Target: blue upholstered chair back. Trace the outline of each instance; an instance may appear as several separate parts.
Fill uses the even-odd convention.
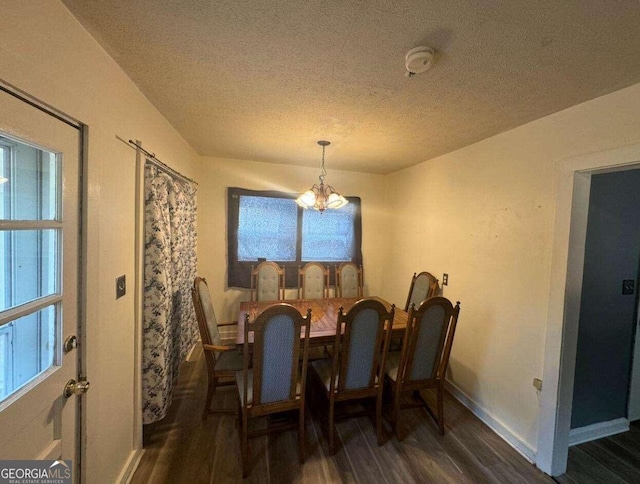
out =
[[[344,325],[344,331],[340,350],[341,360],[338,382],[338,391],[353,390],[373,387],[381,379],[388,340],[392,325],[394,309],[387,311],[384,305],[377,300],[365,299],[356,303],[346,315],[340,314],[338,320],[338,327]]]
[[[345,263],[340,265],[336,272],[336,277],[338,278],[337,285],[339,289],[339,297],[351,298],[354,297],[362,297],[361,278],[361,271],[359,267],[352,263]]]
[[[245,369],[248,365],[249,352],[253,354],[252,382],[250,387],[252,394],[248,396],[248,400],[255,406],[295,399],[304,385],[304,374],[306,372],[310,311],[305,319],[297,309],[287,303],[280,303],[268,308],[258,315],[253,323],[245,322]],[[302,362],[300,362],[301,334],[303,325],[305,327],[302,354]],[[249,335],[253,331],[253,347],[251,352],[248,345]],[[302,372],[298,367],[302,363]]]
[[[430,297],[434,296],[437,289],[437,280],[434,276],[427,272],[421,272],[413,277],[410,291],[405,309],[407,311],[413,304],[417,308],[423,301]]]
[[[275,263],[270,261],[266,261],[259,264],[252,272],[252,299],[254,295],[253,293],[255,289],[255,301],[275,301],[283,299],[284,283],[284,269],[280,267]]]
[[[300,292],[299,297],[303,299],[320,299],[328,297],[328,269],[318,263],[307,263],[300,271]]]
[[[408,323],[411,327],[409,332],[408,353],[406,358],[405,381],[416,381],[433,379],[437,377],[440,370],[444,371],[443,364],[443,358],[446,354],[447,361],[452,341],[455,321],[459,308],[454,308],[449,300],[443,297],[434,297],[422,303],[418,309],[410,312]],[[444,347],[448,347],[446,353]]]
[[[415,336],[415,349],[412,368],[409,374],[409,380],[419,380],[435,378],[438,368],[441,354],[445,339],[448,319],[446,310],[440,305],[432,305],[422,314]]]
[[[292,317],[286,314],[276,314],[266,321],[263,330],[262,375],[261,400],[255,403],[269,403],[289,399],[292,392],[293,354],[293,341],[299,339],[299,332]]]
[[[205,279],[196,276],[192,289],[192,297],[200,334],[201,342],[204,344],[220,346],[222,342],[218,327],[217,321],[207,283]],[[214,358],[206,363],[213,368],[220,354],[219,350],[212,352],[205,352],[205,359]]]
[[[345,389],[351,390],[366,387],[370,385],[373,366],[376,361],[376,357],[379,350],[376,346],[381,326],[379,320],[378,312],[370,308],[360,311],[355,317],[351,326],[351,335],[348,348],[348,356],[346,370]]]
[[[197,285],[198,296],[205,321],[208,330],[210,341],[204,342],[208,344],[221,345],[221,339],[214,310],[213,305],[207,283],[204,279],[198,279],[196,287]]]

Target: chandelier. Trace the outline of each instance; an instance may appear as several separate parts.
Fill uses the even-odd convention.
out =
[[[348,203],[346,199],[335,191],[331,186],[323,184],[327,173],[324,166],[325,148],[331,142],[322,140],[317,142],[322,148],[322,168],[319,177],[320,184],[314,184],[311,189],[305,192],[296,199],[296,203],[305,209],[312,208],[322,213],[325,209],[337,209],[342,207]]]

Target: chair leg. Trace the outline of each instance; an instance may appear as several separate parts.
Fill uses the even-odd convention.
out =
[[[440,381],[437,387],[437,411],[438,419],[439,433],[444,436],[444,423],[443,400],[443,383],[444,382]]]
[[[377,440],[378,446],[383,445],[384,441],[383,442],[382,423],[382,398],[383,394],[382,392],[382,388],[380,388],[376,399],[376,426]]]
[[[242,461],[243,477],[246,478],[249,474],[249,461],[248,438],[248,420],[245,412],[242,412],[241,423],[241,457]]]
[[[335,446],[335,424],[334,420],[335,416],[335,411],[334,407],[335,403],[332,398],[330,399],[329,408],[329,420],[328,424],[329,424],[328,430],[329,436],[329,451],[330,455],[334,455],[336,451]]]
[[[299,443],[299,457],[300,463],[304,463],[305,459],[305,411],[303,407],[299,411],[299,429],[298,433]]]
[[[206,420],[207,415],[210,411],[213,395],[215,391],[215,379],[213,384],[208,385],[207,395],[205,404],[202,417],[203,421]]]
[[[402,441],[403,437],[400,436],[399,424],[399,420],[401,400],[401,394],[399,386],[396,386],[394,394],[393,411],[393,422],[395,434],[398,441]]]

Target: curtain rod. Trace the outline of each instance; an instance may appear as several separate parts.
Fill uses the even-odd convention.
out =
[[[129,146],[133,149],[138,149],[146,155],[148,161],[153,163],[164,171],[178,178],[198,185],[196,181],[180,173],[163,162],[156,157],[155,153],[150,152],[145,149],[139,144],[131,140],[126,141],[122,138],[116,134],[116,138]]]

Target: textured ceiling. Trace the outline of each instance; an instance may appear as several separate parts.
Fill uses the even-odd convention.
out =
[[[254,1],[232,0],[62,0],[72,12],[186,140],[202,155],[319,167],[321,151],[316,140],[331,140],[326,157],[327,168],[385,174],[427,160],[579,103],[640,82],[640,2],[636,0],[531,1],[457,0],[440,1],[412,0],[280,0]],[[404,57],[408,49],[425,44],[436,49],[436,62],[429,72],[405,78]]]

